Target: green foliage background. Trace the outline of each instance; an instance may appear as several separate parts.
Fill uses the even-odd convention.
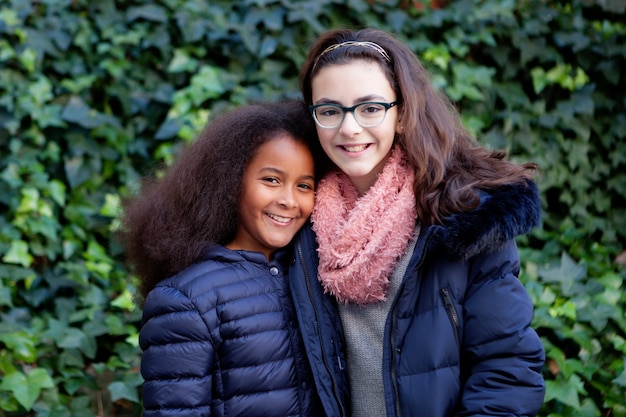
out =
[[[624,262],[617,262],[626,242],[626,6],[622,1],[489,0],[437,2],[401,1],[277,0],[207,1],[199,0],[0,0],[0,416],[135,416],[141,414],[138,336],[140,313],[136,303],[135,279],[127,273],[119,244],[113,238],[120,195],[132,192],[138,179],[159,163],[169,164],[180,144],[190,140],[212,115],[249,101],[298,96],[297,73],[312,40],[326,28],[372,26],[391,31],[408,43],[433,73],[433,82],[457,102],[466,123],[485,146],[507,149],[513,159],[538,161],[542,174],[538,180],[544,203],[544,226],[519,242],[523,263],[522,279],[536,304],[535,325],[542,337],[548,357],[544,373],[549,388],[541,416],[626,416],[626,306]]]

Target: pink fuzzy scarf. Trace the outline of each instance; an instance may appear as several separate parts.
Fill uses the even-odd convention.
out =
[[[369,304],[384,301],[389,283],[389,278],[399,257],[403,254],[413,233],[417,216],[413,188],[414,172],[408,167],[399,147],[395,147],[376,182],[365,194],[359,197],[355,187],[347,176],[339,171],[330,174],[320,181],[316,195],[316,203],[311,217],[319,245],[319,278],[326,292],[332,293],[341,303]]]

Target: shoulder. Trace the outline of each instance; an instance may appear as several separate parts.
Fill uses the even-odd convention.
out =
[[[147,296],[144,308],[144,314],[151,315],[163,314],[165,309],[198,309],[200,300],[203,305],[215,298],[207,295],[220,289],[248,279],[264,278],[268,270],[267,263],[263,255],[259,253],[245,253],[241,251],[232,251],[220,246],[215,246],[207,250],[202,260],[189,266],[180,272],[160,282]]]
[[[231,310],[249,302],[249,297],[274,291],[275,280],[271,280],[270,265],[266,262],[263,254],[250,252],[233,251],[218,247],[207,252],[205,259],[188,267],[179,273],[162,281],[147,295],[143,309],[143,326],[142,333],[145,340],[163,332],[163,327],[171,328],[170,334],[197,332],[206,332],[206,326],[213,329],[217,324],[216,312],[227,303]],[[236,303],[240,299],[243,303]]]
[[[433,232],[443,246],[453,254],[462,259],[466,260],[480,253],[498,251],[504,244],[520,235],[526,234],[541,223],[541,202],[538,187],[532,180],[524,183],[505,185],[493,190],[480,191],[480,203],[478,207],[470,211],[456,214],[446,218],[442,225],[433,226]]]

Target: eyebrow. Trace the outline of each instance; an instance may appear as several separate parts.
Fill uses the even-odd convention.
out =
[[[274,167],[263,167],[263,168],[259,170],[259,174],[267,173],[267,172],[279,174],[284,174],[284,171]],[[302,175],[300,176],[302,179],[314,181],[315,179],[313,175]]]
[[[370,94],[365,96],[359,97],[353,102],[356,104],[371,101],[388,101],[385,97],[375,94]],[[328,98],[321,98],[314,104],[336,104],[341,105],[343,104],[339,101]]]

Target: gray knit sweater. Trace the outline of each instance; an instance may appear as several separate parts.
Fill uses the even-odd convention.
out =
[[[380,417],[386,415],[385,406],[382,370],[383,348],[383,339],[386,320],[392,304],[403,278],[409,261],[413,252],[419,231],[418,227],[404,254],[398,261],[390,279],[390,284],[385,301],[379,303],[363,305],[351,304],[346,305],[340,304],[339,311],[346,339],[347,352],[346,350],[348,372],[350,381],[352,409],[352,417]]]

